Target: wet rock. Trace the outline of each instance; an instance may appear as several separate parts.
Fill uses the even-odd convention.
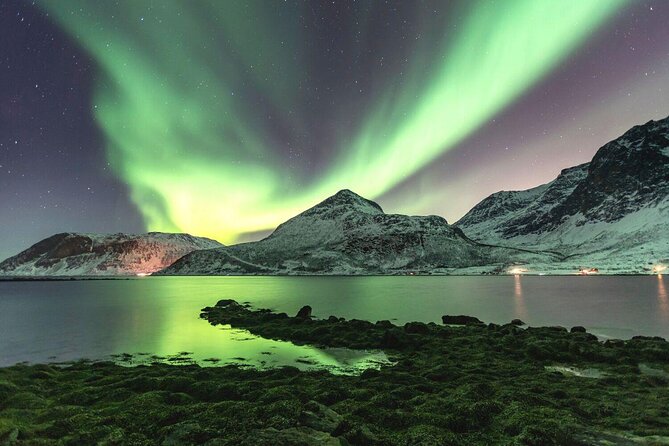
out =
[[[574,337],[578,340],[592,342],[596,342],[600,340],[595,335],[588,333],[580,333],[576,332]]]
[[[272,428],[262,429],[255,432],[254,439],[256,445],[289,446],[299,445],[304,446],[346,446],[347,442],[333,436],[326,432],[319,431],[308,427],[298,427],[279,430]]]
[[[572,333],[586,333],[586,329],[582,326],[575,326],[570,329],[571,334]]]
[[[626,432],[617,432],[592,429],[584,430],[575,434],[574,438],[578,443],[576,444],[593,445],[631,446],[646,445],[665,445],[669,443],[669,437],[657,435],[645,436],[641,436]]]
[[[665,342],[667,341],[663,338],[658,336],[649,337],[651,336],[643,336],[637,335],[639,336],[634,336],[631,338],[632,340],[651,341],[661,342]]]
[[[564,327],[560,326],[546,326],[544,327],[531,327],[527,328],[527,332],[530,333],[541,336],[549,336],[557,334],[565,334],[569,331]]]
[[[345,438],[353,445],[372,445],[379,444],[379,440],[377,436],[365,425],[358,425],[356,426],[352,426],[350,430],[345,434]]]
[[[366,320],[352,319],[349,323],[352,328],[356,330],[360,330],[362,332],[372,329],[374,326],[374,324]]]
[[[18,439],[19,433],[18,428],[14,428],[4,433],[0,433],[0,446],[12,446],[16,444]]]
[[[442,324],[457,325],[482,324],[484,323],[482,321],[475,317],[463,315],[459,315],[455,316],[451,315],[443,315],[442,318]]]
[[[30,392],[22,391],[18,391],[7,398],[3,403],[3,405],[11,406],[15,408],[22,409],[34,409],[41,408],[45,407],[46,403],[45,399],[38,395],[36,395]]]
[[[239,305],[235,300],[231,299],[221,299],[223,300],[219,300],[216,304],[216,307],[222,307],[235,306],[239,306]]]
[[[510,323],[500,326],[498,332],[504,335],[511,334],[515,335],[522,332],[523,330],[517,326]]]
[[[395,326],[388,320],[379,320],[381,321],[377,321],[375,325],[379,327],[388,328],[392,328]]]
[[[320,431],[330,433],[335,431],[343,419],[343,417],[328,407],[315,401],[310,401],[305,405],[305,409],[300,416],[300,423],[305,426]]]
[[[311,319],[312,313],[312,307],[308,305],[306,305],[301,308],[298,312],[295,317],[297,318],[304,319]]]
[[[658,378],[662,378],[669,381],[669,373],[663,370],[651,367],[646,364],[639,364],[638,369],[641,374],[649,376]]]
[[[411,334],[428,334],[430,330],[428,326],[424,323],[420,322],[409,322],[404,325],[404,329],[406,333]]]
[[[161,444],[163,446],[177,446],[197,444],[201,444],[203,439],[201,436],[203,432],[200,425],[195,422],[185,422],[170,426],[168,432]]]
[[[383,335],[380,343],[382,348],[388,348],[397,349],[401,348],[404,344],[404,334],[398,329],[391,329],[385,331]]]
[[[19,388],[15,384],[7,382],[0,380],[0,407],[2,407],[2,403],[7,399],[12,396],[19,392]]]
[[[371,368],[365,370],[361,373],[360,377],[364,379],[371,379],[376,378],[380,376],[380,371],[376,369]]]
[[[519,319],[514,319],[509,323],[515,326],[521,326],[526,325],[526,323]]]

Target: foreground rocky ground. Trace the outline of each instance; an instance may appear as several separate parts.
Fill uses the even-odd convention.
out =
[[[111,363],[78,363],[64,368],[50,365],[18,366],[0,369],[0,445],[24,444],[179,445],[197,444],[218,445],[461,445],[514,444],[537,445],[610,444],[669,444],[669,343],[655,337],[602,343],[580,328],[522,328],[520,321],[500,326],[465,317],[444,317],[445,325],[410,323],[400,328],[387,321],[373,322],[335,318],[313,321],[306,307],[296,317],[248,308],[228,299],[203,310],[202,316],[214,324],[230,324],[264,337],[325,346],[385,350],[396,365],[365,371],[359,376],[337,376],[324,371],[302,372],[293,368],[258,371],[229,366],[213,367],[156,365],[125,368]]]

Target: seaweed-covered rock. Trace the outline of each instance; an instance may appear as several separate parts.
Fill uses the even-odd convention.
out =
[[[667,341],[663,338],[658,336],[644,336],[638,335],[632,337],[632,340],[639,341],[654,341],[663,342]]]
[[[383,348],[398,349],[402,348],[406,343],[406,336],[398,328],[386,330],[383,334],[379,345]]]
[[[231,299],[221,299],[223,300],[219,300],[216,304],[216,307],[221,307],[236,306],[240,306],[235,300]]]
[[[161,444],[163,446],[180,446],[200,444],[207,438],[203,435],[203,431],[200,425],[196,422],[184,422],[171,426],[167,429],[167,433]]]
[[[341,439],[334,437],[328,433],[320,431],[307,427],[293,427],[280,430],[273,428],[261,429],[254,432],[253,439],[253,443],[247,443],[261,446],[347,446],[347,443]]]
[[[409,334],[425,334],[429,333],[429,328],[427,324],[420,322],[407,322],[404,327],[405,332]]]
[[[331,433],[335,431],[343,419],[343,417],[328,407],[315,401],[310,401],[305,405],[305,409],[300,416],[300,423],[303,425],[319,431]]]
[[[311,306],[307,305],[301,308],[298,312],[295,317],[297,318],[304,319],[311,319],[312,315],[312,310]]]
[[[267,338],[332,347],[363,349],[386,348],[390,363],[372,365],[358,375],[339,375],[323,370],[301,371],[294,367],[260,370],[235,366],[212,367],[156,365],[125,368],[111,363],[77,363],[63,367],[17,365],[0,370],[0,445],[9,440],[21,444],[149,444],[262,445],[464,445],[481,446],[493,444],[538,445],[596,444],[579,440],[584,429],[591,438],[605,438],[598,434],[609,431],[633,433],[640,439],[654,441],[669,431],[669,343],[652,337],[600,343],[591,334],[552,328],[520,328],[514,324],[499,325],[467,324],[460,326],[414,323],[398,326],[388,321],[377,323],[336,318],[307,320],[224,301],[225,305],[203,308],[203,317],[213,324],[227,324]]]
[[[442,323],[450,325],[462,325],[479,324],[483,324],[483,322],[475,317],[463,315],[459,315],[455,316],[451,315],[442,315]]]
[[[7,429],[3,432],[2,426],[0,426],[0,446],[13,446],[17,442],[19,434],[19,429],[16,427],[12,427]]]

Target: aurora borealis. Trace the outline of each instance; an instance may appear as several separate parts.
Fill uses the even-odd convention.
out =
[[[99,151],[104,161],[91,160],[80,169],[101,169],[121,185],[118,191],[99,199],[117,203],[127,200],[120,215],[130,215],[117,230],[182,231],[231,243],[266,231],[340,189],[349,188],[397,212],[440,214],[453,221],[487,194],[502,189],[532,186],[551,179],[560,169],[589,159],[599,146],[633,124],[669,114],[669,100],[657,94],[669,78],[669,37],[661,25],[669,15],[666,5],[618,0],[553,0],[378,2],[237,1],[43,1],[35,5],[13,1],[3,6],[17,28],[24,13],[60,34],[43,31],[85,57],[86,108],[79,112],[81,123],[88,120],[97,133],[87,138],[75,137],[77,146]],[[6,145],[19,140],[22,116],[5,113]],[[20,180],[7,181],[7,200],[19,208]],[[37,231],[72,230],[65,215],[51,225],[39,223]],[[47,174],[42,177],[45,189],[69,181]],[[17,48],[34,38],[12,33]],[[92,220],[109,221],[114,208],[110,203],[108,215],[98,215]],[[46,70],[34,75],[56,79],[59,74]],[[7,166],[15,160],[4,152],[0,164]],[[651,97],[640,111],[638,96]],[[54,150],[45,140],[36,151]],[[27,57],[12,53],[4,59]],[[48,126],[59,126],[53,116]]]

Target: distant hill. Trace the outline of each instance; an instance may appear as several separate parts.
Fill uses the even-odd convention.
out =
[[[169,275],[299,274],[402,274],[436,272],[445,272],[454,268],[481,268],[480,272],[489,272],[515,259],[547,260],[552,257],[548,254],[534,254],[517,250],[482,245],[467,238],[460,229],[452,227],[444,218],[436,216],[410,216],[384,213],[379,205],[348,190],[343,190],[283,223],[268,237],[260,241],[228,246],[212,250],[191,252],[158,274]]]
[[[102,276],[148,274],[162,269],[184,255],[196,250],[222,247],[220,243],[209,239],[197,237],[186,234],[153,233],[134,235],[124,234],[92,234],[64,233],[56,234],[41,241],[22,252],[0,263],[0,276]]]
[[[669,257],[669,118],[634,127],[621,136],[600,148],[590,163],[563,170],[553,182],[524,191],[498,192],[484,199],[455,224],[470,237],[481,242],[534,249],[560,251],[566,258],[561,267],[572,269],[579,265],[599,267],[610,273],[651,272],[654,265],[668,261]]]

